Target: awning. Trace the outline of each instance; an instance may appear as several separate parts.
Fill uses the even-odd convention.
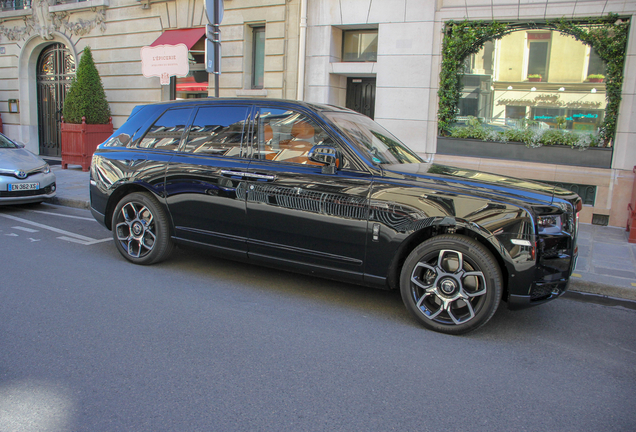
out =
[[[194,76],[189,76],[184,78],[177,78],[176,83],[176,92],[202,92],[207,91],[208,87],[208,81],[202,82],[196,82]],[[207,78],[207,72],[206,75]]]
[[[186,45],[190,50],[205,34],[205,27],[200,28],[179,29],[171,30],[167,30],[150,45],[151,47],[161,45],[176,45],[182,43]]]

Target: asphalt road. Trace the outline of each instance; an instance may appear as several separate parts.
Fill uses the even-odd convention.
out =
[[[169,261],[150,267],[134,266],[120,256],[111,241],[109,232],[93,221],[88,211],[48,205],[0,208],[0,244],[3,258],[0,273],[0,431],[417,431],[525,431],[636,431],[636,311],[563,299],[519,313],[500,308],[490,323],[475,333],[456,338],[424,330],[407,313],[397,293],[380,291],[222,260],[198,251],[178,249]]]

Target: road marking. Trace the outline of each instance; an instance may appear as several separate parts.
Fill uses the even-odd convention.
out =
[[[33,233],[39,232],[39,230],[32,229],[24,227],[18,226],[14,226],[13,229],[21,230],[26,232]]]
[[[581,275],[576,273],[572,273],[571,276],[578,278],[579,278],[583,277]]]
[[[88,221],[97,222],[94,218],[76,216],[72,215],[68,215],[49,212],[38,210],[28,210],[28,211],[36,213],[42,213],[40,214],[50,215],[69,218],[84,220]]]
[[[636,287],[636,283],[631,283],[632,286]]]
[[[4,234],[7,236],[12,236],[17,237],[18,235],[19,234],[11,233],[9,234]]]
[[[70,237],[62,236],[61,237],[57,237],[57,239],[68,241],[80,244],[87,245],[91,245],[99,243],[101,243],[112,240],[112,238],[108,238],[97,240],[93,240],[89,242]]]
[[[28,220],[5,214],[0,214],[0,216],[26,224],[34,226],[55,232],[64,236],[65,237],[61,239],[67,240],[70,238],[74,239],[73,242],[85,245],[90,245],[107,241],[111,240],[113,238],[101,239],[95,239],[78,234],[66,231],[61,229],[38,223],[34,222]]]
[[[36,239],[30,238],[28,239],[32,241],[30,242],[35,242],[40,241],[40,239]]]

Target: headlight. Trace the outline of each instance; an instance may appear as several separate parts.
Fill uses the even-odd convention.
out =
[[[50,173],[50,167],[47,162],[47,164],[44,166],[43,173],[46,174]]]
[[[543,215],[537,217],[538,235],[554,235],[561,234],[563,229],[563,222],[562,215]]]

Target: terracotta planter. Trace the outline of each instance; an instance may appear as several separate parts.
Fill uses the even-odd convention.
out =
[[[601,83],[605,80],[602,78],[591,78],[587,80],[589,81],[587,82],[594,83]]]
[[[528,81],[531,82],[541,82],[542,80],[542,78],[540,77],[538,78],[528,78]]]
[[[87,124],[82,116],[82,124],[73,124],[62,121],[61,130],[61,143],[62,169],[67,169],[68,165],[81,165],[84,172],[89,170],[93,154],[97,146],[103,142],[112,135],[113,131],[112,118],[110,118],[108,124]]]

